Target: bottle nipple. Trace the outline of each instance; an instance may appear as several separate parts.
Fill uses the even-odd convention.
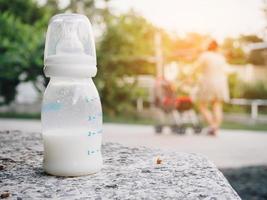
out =
[[[51,18],[46,36],[45,50],[44,57],[44,72],[47,77],[53,77],[57,76],[66,77],[94,77],[97,72],[97,63],[96,56],[94,39],[92,31],[92,27],[89,20],[86,16],[78,14],[59,14]]]
[[[77,23],[67,22],[62,24],[62,34],[61,38],[60,38],[56,48],[56,54],[82,54],[84,53],[84,49],[83,45],[80,40],[77,33],[78,28]]]

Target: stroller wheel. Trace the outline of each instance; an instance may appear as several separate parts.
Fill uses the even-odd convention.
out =
[[[179,128],[178,126],[176,133],[182,135],[186,133],[186,127],[182,126],[181,126]]]
[[[173,133],[177,133],[177,132],[179,128],[177,125],[173,125],[171,126],[170,127],[170,128],[172,132]]]
[[[162,132],[163,127],[164,126],[159,125],[155,126],[155,131],[157,134],[161,134]]]
[[[196,134],[200,134],[202,131],[202,126],[198,125],[193,128],[195,133]]]

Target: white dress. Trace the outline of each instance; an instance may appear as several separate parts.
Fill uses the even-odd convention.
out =
[[[229,67],[223,56],[217,53],[213,52],[206,52],[201,55],[197,61],[197,66],[201,73],[200,78],[198,84],[197,91],[195,95],[195,99],[201,101],[210,101],[217,100],[226,101],[226,103],[229,99],[229,90],[227,78],[227,72],[229,68]]]

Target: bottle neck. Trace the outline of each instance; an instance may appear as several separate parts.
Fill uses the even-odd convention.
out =
[[[61,81],[76,81],[89,80],[93,78],[89,77],[64,77],[58,76],[57,76],[50,77],[50,80]]]
[[[63,55],[54,55],[46,58],[45,57],[44,64],[44,73],[46,77],[52,77],[56,76],[67,77],[78,77],[76,78],[82,77],[86,78],[89,77],[93,77],[97,74],[96,60],[94,57],[87,55],[73,55],[69,56]]]
[[[57,83],[68,84],[72,83],[70,84],[87,84],[91,82],[93,82],[92,79],[93,78],[78,77],[80,78],[76,77],[51,77],[50,80],[50,82]]]

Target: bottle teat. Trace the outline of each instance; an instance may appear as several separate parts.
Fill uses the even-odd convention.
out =
[[[56,47],[56,54],[83,54],[84,50],[83,46],[79,38],[78,39],[77,24],[70,22],[72,23],[67,22],[62,25],[62,33],[58,43]]]
[[[46,37],[45,53],[44,58],[44,66],[45,64],[44,72],[47,77],[56,76],[66,76],[91,77],[95,76],[96,72],[96,59],[94,39],[92,34],[91,25],[87,17],[83,15],[77,14],[60,14],[54,16],[50,21]]]

